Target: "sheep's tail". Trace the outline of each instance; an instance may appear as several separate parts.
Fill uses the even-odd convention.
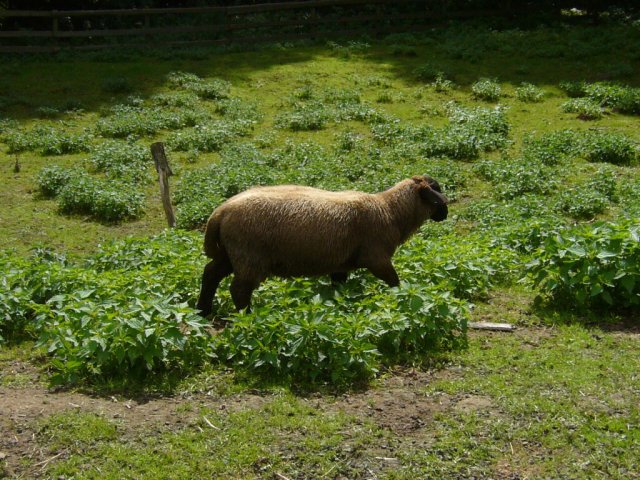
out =
[[[219,257],[221,252],[220,237],[220,226],[221,222],[220,216],[214,213],[208,221],[205,233],[204,242],[204,251],[207,257],[214,259]]]

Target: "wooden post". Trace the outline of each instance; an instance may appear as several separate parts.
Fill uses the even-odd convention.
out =
[[[52,14],[53,14],[52,19],[52,33],[53,43],[56,47],[58,44],[59,22],[59,19],[57,15],[57,11],[53,9]]]
[[[229,27],[229,15],[227,10],[226,7],[222,13],[222,37],[223,35],[222,41],[223,39],[225,43],[230,43],[231,39],[232,32]]]
[[[176,220],[171,203],[168,177],[173,174],[169,166],[165,152],[163,142],[156,142],[151,145],[151,151],[159,177],[160,193],[169,228],[174,228],[176,224]]]

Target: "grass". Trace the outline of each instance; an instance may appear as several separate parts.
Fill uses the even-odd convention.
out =
[[[70,412],[50,417],[44,423],[42,436],[49,436],[46,445],[68,449],[67,458],[48,472],[55,476],[73,476],[77,478],[183,478],[195,475],[213,478],[262,478],[279,474],[289,478],[306,477],[320,477],[328,472],[338,475],[351,476],[358,471],[346,460],[380,438],[381,432],[368,422],[360,422],[351,416],[340,413],[323,413],[304,401],[288,395],[282,395],[266,401],[263,406],[228,412],[202,407],[193,407],[195,411],[182,411],[177,414],[187,418],[187,426],[175,430],[161,426],[153,435],[146,435],[142,432],[127,432],[127,427],[95,416]],[[78,432],[71,438],[61,429],[65,426]]]
[[[637,341],[622,334],[603,333],[600,329],[587,329],[579,325],[563,325],[543,330],[536,335],[518,334],[497,339],[487,335],[474,338],[467,354],[460,359],[461,376],[455,379],[435,382],[424,390],[426,395],[480,396],[491,400],[490,411],[443,416],[443,438],[432,447],[437,451],[440,443],[448,455],[443,462],[436,462],[442,473],[450,475],[457,469],[467,475],[472,473],[471,466],[484,465],[482,473],[488,475],[501,465],[525,476],[526,472],[535,477],[557,476],[564,478],[626,478],[638,470],[639,410],[637,405],[637,359],[630,357]],[[492,442],[479,448],[470,448],[483,435],[488,435]],[[424,459],[423,476],[430,468],[433,455]]]
[[[561,223],[615,219],[638,211],[637,117],[608,107],[606,114],[587,122],[566,109],[568,81],[580,91],[604,78],[638,88],[640,80],[628,73],[639,66],[638,30],[626,25],[502,30],[455,26],[402,40],[266,48],[260,51],[210,52],[196,60],[180,51],[117,59],[100,53],[48,59],[8,59],[0,68],[0,85],[13,99],[0,99],[0,133],[46,127],[51,136],[73,135],[81,144],[74,154],[34,147],[10,154],[7,142],[0,144],[0,163],[6,174],[0,188],[0,247],[23,256],[40,245],[68,255],[79,270],[102,243],[132,235],[144,237],[162,232],[165,222],[150,161],[140,153],[156,140],[181,146],[169,152],[173,191],[182,205],[208,197],[210,205],[192,207],[193,226],[224,197],[255,182],[302,180],[338,188],[380,189],[409,174],[436,172],[453,201],[450,220],[441,226],[427,226],[397,254],[396,262],[403,277],[441,288],[472,304],[472,320],[509,321],[521,327],[515,334],[471,334],[468,349],[400,367],[385,365],[366,390],[335,391],[329,382],[307,391],[305,385],[248,374],[237,363],[232,370],[217,364],[186,372],[181,379],[157,377],[145,382],[111,379],[81,384],[101,408],[68,408],[74,391],[50,396],[64,404],[0,423],[4,439],[28,433],[23,451],[0,440],[0,450],[10,455],[0,459],[0,477],[45,475],[51,478],[608,478],[638,478],[640,433],[637,330],[622,313],[576,312],[537,306],[535,288],[518,282],[530,253],[528,239],[540,220]],[[144,205],[140,218],[104,225],[85,213],[60,215],[58,201],[37,193],[37,175],[45,167],[79,168],[106,183],[123,172],[121,163],[105,166],[111,148],[122,163],[129,144],[137,159],[135,173]],[[430,141],[450,130],[452,110],[464,127],[468,113],[495,107],[504,107],[509,132],[492,149],[473,148],[473,155],[451,155],[459,143],[437,150]],[[0,351],[0,389],[17,395],[13,410],[49,379],[52,363],[29,342],[17,341]],[[300,314],[327,285],[306,281],[303,285],[272,281],[257,292],[258,304],[268,309],[277,297]],[[194,131],[189,122],[163,114],[186,109],[215,120],[223,133]],[[163,258],[184,299],[196,297],[196,281],[180,283],[179,264],[168,254]],[[132,397],[143,403],[156,401],[165,422],[121,406]],[[115,133],[133,134],[126,141],[106,139],[95,126],[134,119]],[[181,182],[197,183],[212,165],[227,169],[203,183],[202,193],[189,191]],[[491,79],[488,97],[472,90],[481,79]],[[250,118],[240,134],[221,129]],[[377,291],[374,278],[362,274],[355,282],[374,285],[367,292]],[[225,283],[221,297],[222,313],[231,307]],[[340,292],[348,299],[363,293],[352,285]],[[138,270],[151,279],[155,272],[143,262]],[[252,317],[237,320],[252,335]],[[152,116],[161,119],[149,130],[142,123]],[[565,192],[574,192],[581,205],[572,205]],[[591,151],[575,139],[592,138]],[[257,162],[240,171],[239,160]],[[189,258],[191,268],[205,258]],[[592,209],[594,188],[600,203]],[[33,82],[47,73],[48,83]],[[17,157],[22,170],[12,172]]]

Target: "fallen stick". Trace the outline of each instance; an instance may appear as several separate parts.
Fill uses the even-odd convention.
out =
[[[220,428],[211,423],[206,416],[203,416],[203,419],[208,426],[215,430],[220,430]]]
[[[41,462],[34,464],[34,468],[36,466],[42,466],[41,470],[44,470],[49,463],[55,459],[66,453],[66,451],[62,451],[56,455],[49,458]]]
[[[513,332],[516,328],[514,325],[506,323],[479,322],[469,322],[467,326],[471,329],[485,330],[498,331]]]

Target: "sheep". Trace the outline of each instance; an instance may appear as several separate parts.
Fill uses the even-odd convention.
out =
[[[367,268],[372,274],[393,287],[399,285],[399,278],[390,260],[398,246],[404,242],[429,218],[435,221],[445,220],[448,214],[448,199],[442,194],[439,182],[426,175],[403,180],[388,190],[375,194],[352,191],[332,192],[309,187],[290,185],[255,187],[230,198],[214,210],[207,223],[204,240],[204,252],[212,260],[205,266],[197,308],[203,317],[211,314],[213,298],[220,282],[228,275],[235,274],[229,290],[237,310],[249,309],[252,293],[268,276],[292,277],[330,275],[333,282],[346,281],[348,272],[358,268]]]

